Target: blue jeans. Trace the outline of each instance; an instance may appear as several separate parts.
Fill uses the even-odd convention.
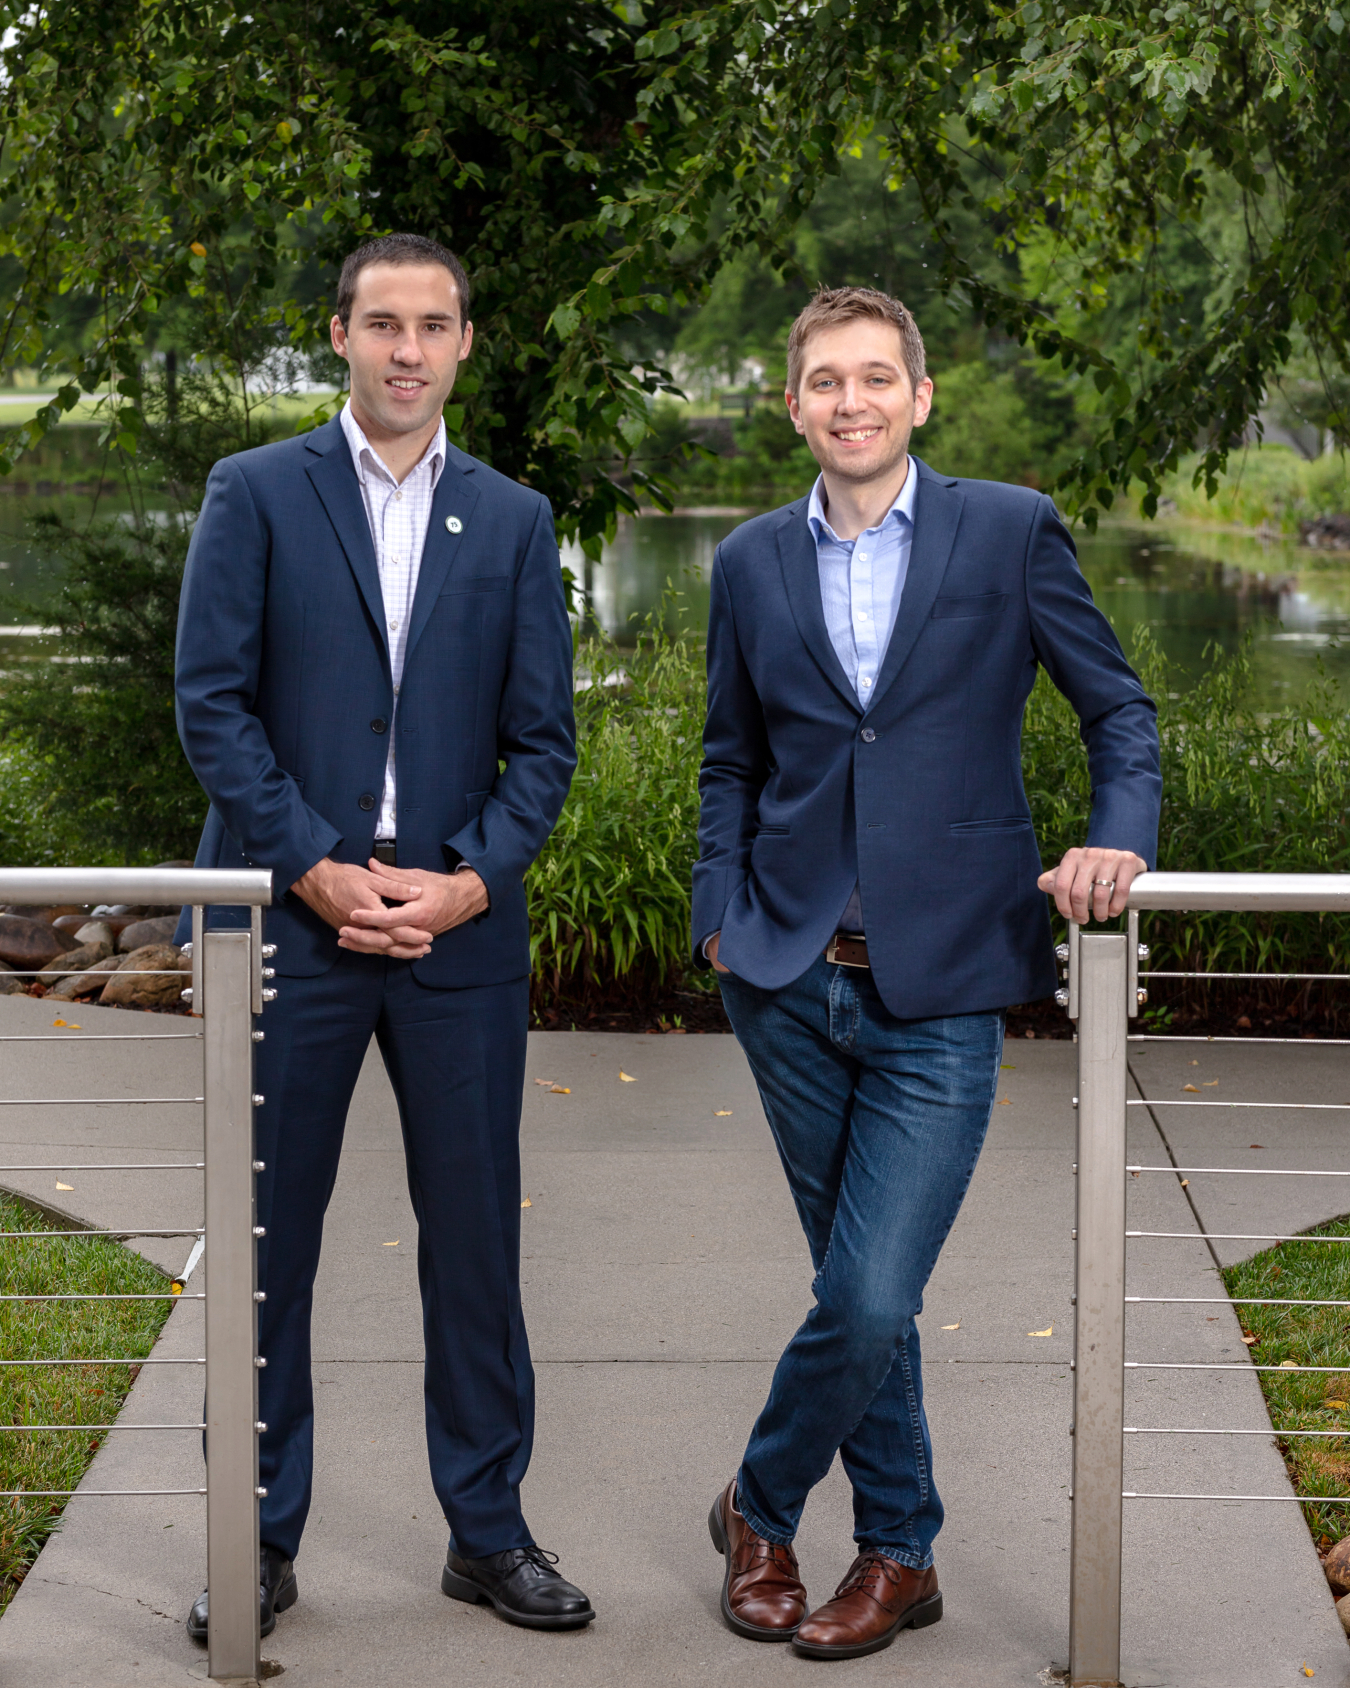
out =
[[[722,999],[754,1074],[812,1255],[816,1304],[781,1356],[738,1474],[739,1505],[752,1528],[773,1543],[793,1541],[807,1495],[839,1453],[854,1490],[855,1541],[914,1569],[927,1568],[944,1513],[931,1473],[931,1445],[923,1405],[917,1316],[935,1261],[960,1208],[982,1146],[994,1101],[1003,1037],[1002,1011],[909,1021],[888,1013],[868,972],[829,964],[822,958],[787,988],[764,991],[733,975],[721,975]]]

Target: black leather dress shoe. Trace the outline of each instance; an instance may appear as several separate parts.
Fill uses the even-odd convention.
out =
[[[557,1557],[531,1544],[479,1559],[467,1559],[451,1551],[442,1575],[441,1588],[447,1596],[470,1603],[490,1603],[507,1621],[527,1627],[552,1630],[578,1628],[592,1621],[596,1615],[586,1594],[565,1580],[555,1568]]]
[[[275,1628],[277,1614],[290,1608],[298,1600],[298,1588],[292,1562],[275,1549],[263,1544],[260,1554],[260,1635],[266,1638]],[[187,1632],[192,1639],[204,1645],[208,1639],[208,1591],[204,1591],[192,1606],[187,1622]]]

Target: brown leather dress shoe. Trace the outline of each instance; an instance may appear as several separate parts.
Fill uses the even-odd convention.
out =
[[[709,1515],[709,1529],[714,1545],[727,1560],[720,1604],[725,1623],[737,1634],[759,1641],[791,1641],[808,1611],[806,1592],[801,1580],[793,1547],[769,1542],[752,1529],[736,1506],[736,1484],[734,1479],[714,1502]]]
[[[860,1553],[831,1600],[800,1625],[793,1641],[798,1651],[806,1656],[830,1659],[849,1658],[885,1649],[905,1627],[920,1628],[940,1621],[944,1611],[934,1566],[920,1572],[910,1569],[874,1550]]]

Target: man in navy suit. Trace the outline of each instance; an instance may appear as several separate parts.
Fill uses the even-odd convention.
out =
[[[519,1293],[519,1139],[530,965],[524,875],[558,818],[575,764],[570,633],[549,503],[448,444],[442,413],[472,342],[467,278],[455,255],[421,237],[394,234],[351,253],[342,269],[331,342],[350,368],[350,397],[340,417],[305,436],[228,458],[214,466],[188,554],[176,657],[179,731],[190,762],[211,801],[196,865],[270,867],[278,890],[266,923],[280,985],[256,1054],[260,1244],[261,1450],[262,1634],[298,1596],[293,1566],[311,1498],[313,1455],[310,1316],[325,1210],[335,1182],[347,1109],[373,1034],[398,1100],[414,1212],[426,1353],[424,1396],[432,1484],[452,1530],[442,1589],[532,1628],[574,1628],[593,1619],[592,1606],[533,1541],[518,1500],[533,1435],[533,1376]],[[206,1639],[207,1595],[190,1613],[189,1633]]]
[[[1006,1006],[1049,995],[1056,979],[1044,890],[1077,922],[1121,913],[1132,878],[1155,857],[1161,786],[1155,711],[1080,575],[1072,542],[1049,499],[1027,488],[941,476],[907,453],[912,428],[925,422],[933,396],[918,328],[901,303],[869,288],[821,291],[789,336],[787,404],[822,471],[809,497],[742,525],[719,546],[712,577],[701,823],[693,902],[695,953],[718,969],[725,1006],[752,1068],[812,1253],[815,1305],[783,1354],[738,1472],[712,1506],[709,1529],[725,1560],[721,1613],[737,1633],[827,1659],[870,1653],[943,1614],[932,1550],[944,1513],[933,1479],[915,1322],[925,1286],[973,1174],[994,1102]],[[1043,876],[1020,770],[1021,717],[1039,665],[1078,711],[1094,794],[1087,840]],[[807,1495],[839,1453],[854,1492],[856,1558],[830,1601],[810,1616],[792,1545]]]

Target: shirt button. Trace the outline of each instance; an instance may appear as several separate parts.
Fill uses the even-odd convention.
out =
[[[869,688],[872,682],[870,678],[864,675],[860,680],[860,685],[864,688]]]
[[[870,743],[874,742],[876,735],[874,729],[865,726],[861,731],[860,736],[865,743]]]
[[[860,560],[865,561],[870,561],[870,553],[862,552],[860,555]]]
[[[394,494],[395,501],[401,501],[403,496],[402,490],[396,490]]]
[[[399,624],[396,620],[392,620],[388,623],[390,630],[397,631]]]
[[[867,612],[859,611],[857,614],[857,619],[864,622],[868,620]]]
[[[368,812],[372,811],[375,805],[375,799],[373,795],[369,793],[362,793],[358,799],[358,806],[363,812]]]

